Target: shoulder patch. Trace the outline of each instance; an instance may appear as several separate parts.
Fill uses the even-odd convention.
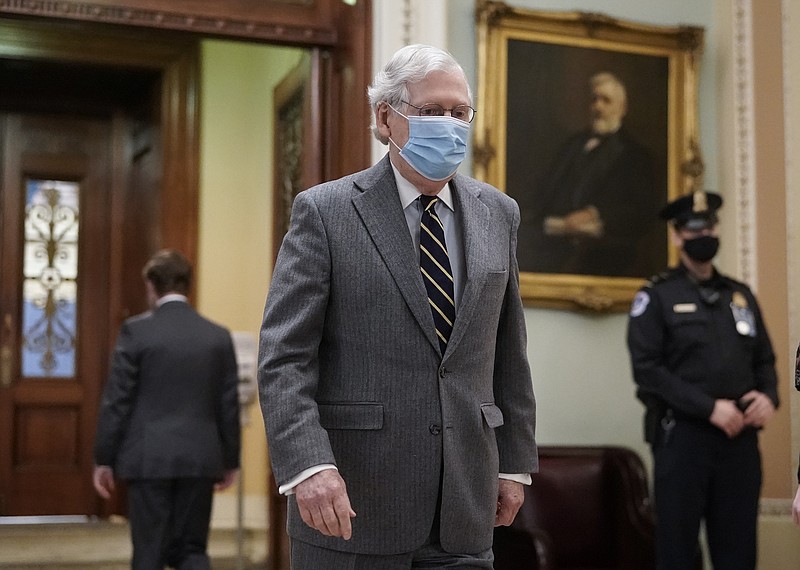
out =
[[[644,313],[650,301],[650,296],[648,292],[642,290],[637,293],[633,300],[630,312],[630,316],[633,318],[637,317]]]
[[[651,287],[667,280],[674,275],[675,272],[672,270],[668,270],[652,276],[650,277],[644,287]]]

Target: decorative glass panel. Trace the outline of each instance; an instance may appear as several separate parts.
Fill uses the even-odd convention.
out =
[[[23,273],[22,360],[22,376],[27,377],[73,377],[75,373],[77,312],[76,302],[77,294],[79,212],[79,185],[73,182],[46,180],[27,180]]]
[[[284,234],[288,231],[293,200],[302,189],[302,168],[304,87],[300,87],[292,96],[278,111],[277,137],[279,153],[278,169],[281,185],[279,189],[281,202],[280,211],[283,215],[280,224]]]

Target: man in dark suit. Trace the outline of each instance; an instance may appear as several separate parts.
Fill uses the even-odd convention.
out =
[[[262,325],[258,376],[273,471],[281,492],[289,495],[288,522],[294,570],[340,569],[492,568],[493,526],[511,524],[523,500],[523,486],[537,468],[534,395],[526,353],[526,331],[519,289],[515,242],[520,213],[515,202],[495,188],[455,172],[464,156],[474,108],[464,72],[451,55],[431,46],[413,45],[400,49],[379,73],[369,91],[377,138],[389,147],[388,156],[369,169],[300,193],[294,203],[290,227],[276,262]]]
[[[101,497],[108,498],[114,489],[114,477],[128,482],[129,517],[133,547],[132,568],[136,570],[162,569],[166,565],[182,570],[204,570],[211,567],[206,552],[213,492],[226,488],[235,481],[239,468],[240,434],[237,366],[231,337],[228,331],[200,316],[187,302],[192,276],[191,266],[184,256],[174,251],[164,250],[152,257],[143,270],[148,299],[153,310],[125,320],[120,330],[99,412],[95,448],[94,486]]]
[[[524,208],[523,226],[527,232],[520,237],[523,245],[521,263],[524,270],[546,273],[567,273],[637,277],[637,248],[656,210],[658,199],[654,192],[652,154],[623,128],[622,122],[627,110],[626,88],[616,76],[603,71],[590,79],[591,96],[591,127],[570,137],[559,150],[545,177],[529,196],[530,204]]]

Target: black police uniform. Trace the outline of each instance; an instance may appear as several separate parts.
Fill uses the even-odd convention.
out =
[[[756,529],[761,477],[761,468],[756,429],[746,428],[732,439],[709,421],[716,399],[738,400],[751,389],[765,393],[778,406],[773,351],[756,299],[746,285],[715,272],[707,282],[696,282],[683,265],[651,280],[637,295],[632,306],[628,330],[628,342],[638,397],[646,405],[645,432],[653,453],[658,570],[686,570],[693,567],[701,518],[705,518],[712,562],[717,570],[754,569],[756,562]]]

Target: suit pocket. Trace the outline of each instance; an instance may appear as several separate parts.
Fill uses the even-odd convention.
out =
[[[499,270],[492,270],[487,273],[487,281],[490,286],[496,283],[504,285],[507,282],[509,273],[507,269],[501,269]]]
[[[505,291],[508,285],[509,273],[506,269],[501,270],[494,270],[487,272],[486,279],[482,292],[482,307],[492,312],[496,312],[499,303],[503,300]]]
[[[500,427],[504,424],[504,420],[502,412],[499,407],[492,403],[481,404],[481,411],[486,422],[489,427],[494,428]]]
[[[334,430],[380,430],[383,426],[383,404],[365,402],[367,403],[340,403],[318,404],[320,422],[323,428]]]

